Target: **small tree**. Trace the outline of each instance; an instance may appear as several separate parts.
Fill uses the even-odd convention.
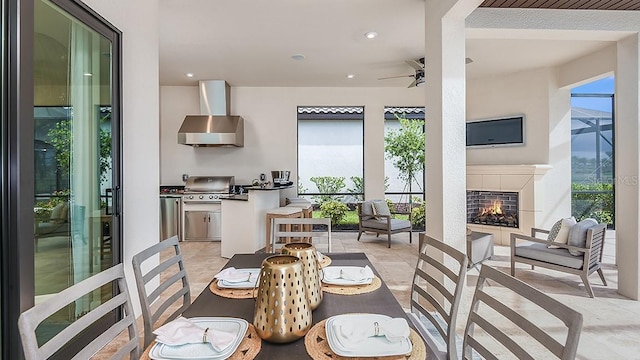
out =
[[[405,182],[405,190],[408,189],[409,193],[412,193],[412,184],[414,181],[418,184],[423,183],[417,180],[416,175],[424,170],[425,156],[424,120],[415,120],[407,119],[405,114],[395,114],[401,125],[400,129],[394,129],[389,131],[385,137],[385,148],[386,158],[393,161],[394,166],[399,170],[399,178]],[[410,194],[409,202],[411,209],[412,198]]]

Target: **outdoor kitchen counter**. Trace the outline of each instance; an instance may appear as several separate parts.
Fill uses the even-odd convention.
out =
[[[265,248],[266,230],[266,211],[279,207],[284,199],[283,189],[289,189],[293,186],[265,187],[245,187],[249,194],[244,195],[231,195],[222,198],[222,218],[221,257],[230,258],[236,254],[252,254],[261,249]]]

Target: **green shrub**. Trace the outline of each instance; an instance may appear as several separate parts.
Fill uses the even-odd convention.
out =
[[[572,183],[572,214],[579,220],[586,218],[595,218],[599,223],[614,224],[614,200],[613,185],[609,183],[598,182],[586,184],[578,183]]]
[[[349,209],[345,204],[339,201],[335,200],[328,200],[321,204],[320,208],[322,216],[326,218],[330,218],[332,225],[336,225],[342,221],[346,214]]]
[[[421,199],[417,197],[413,197],[413,203],[419,205],[412,208],[411,212],[412,216],[412,225],[415,226],[424,227],[425,225],[426,209],[425,202]]]
[[[316,184],[319,193],[325,194],[338,193],[345,187],[345,182],[344,184],[345,177],[322,176],[323,177],[311,177],[310,180]],[[343,196],[329,195],[313,195],[312,198],[316,204],[321,205],[328,201],[333,200],[341,200]]]

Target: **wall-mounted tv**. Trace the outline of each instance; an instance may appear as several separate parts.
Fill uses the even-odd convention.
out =
[[[484,147],[524,145],[525,141],[524,122],[524,115],[520,115],[510,117],[472,121],[466,122],[466,145],[469,147]]]

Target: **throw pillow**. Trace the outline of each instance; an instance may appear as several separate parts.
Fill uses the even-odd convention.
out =
[[[599,224],[596,220],[591,218],[587,218],[579,222],[573,226],[570,232],[567,244],[573,246],[584,248],[586,245],[586,240],[587,230],[592,227]],[[577,257],[585,253],[574,250],[568,250],[573,255]]]
[[[373,202],[373,206],[374,212],[375,215],[390,216],[391,214],[390,210],[385,200],[378,200]]]
[[[576,224],[576,221],[574,217],[564,218],[556,222],[552,227],[548,236],[548,240],[561,244],[567,244],[570,232],[572,226]],[[549,245],[548,248],[560,248],[557,246],[553,245]]]
[[[56,223],[61,223],[66,221],[67,213],[66,203],[59,203],[52,209],[50,217],[50,220]]]
[[[371,216],[371,215],[375,215],[375,210],[371,201],[366,201],[362,203],[362,215]]]

